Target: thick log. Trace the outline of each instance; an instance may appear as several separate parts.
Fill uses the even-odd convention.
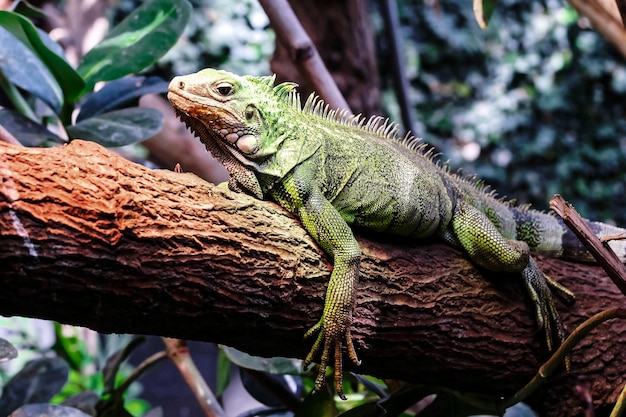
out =
[[[126,160],[93,143],[76,141],[62,148],[36,149],[0,144],[0,315],[38,317],[87,327],[103,332],[152,334],[226,344],[257,355],[303,357],[311,345],[301,336],[321,315],[324,292],[331,264],[297,221],[278,206],[215,187],[192,174],[150,170]],[[519,279],[478,271],[459,251],[437,243],[414,243],[393,238],[365,235],[358,237],[364,252],[353,331],[362,364],[356,372],[455,388],[463,391],[507,395],[523,386],[546,358],[543,335],[536,327],[532,307]],[[572,371],[534,401],[544,405],[548,415],[572,415],[583,402],[572,392],[578,377],[588,382],[597,406],[614,402],[626,379],[626,323],[614,321],[593,331],[572,353]],[[540,264],[545,272],[577,293],[578,300],[572,308],[556,302],[569,331],[596,312],[623,305],[623,297],[598,267],[540,258]]]

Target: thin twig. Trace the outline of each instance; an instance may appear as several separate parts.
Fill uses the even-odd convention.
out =
[[[578,13],[588,18],[594,28],[620,52],[626,58],[626,31],[622,23],[602,6],[598,1],[578,0],[568,0],[571,5],[576,9]]]
[[[600,238],[601,242],[607,242],[615,240],[626,240],[626,233],[623,233],[618,235],[604,236]]]
[[[392,60],[394,87],[398,103],[400,107],[404,128],[415,133],[416,127],[414,120],[412,108],[409,97],[410,88],[406,72],[406,66],[403,53],[402,40],[399,31],[399,25],[400,27],[397,0],[381,0],[380,3],[385,22],[385,31],[390,45]]]
[[[168,357],[166,351],[161,351],[155,353],[141,362],[123,382],[116,389],[116,391],[125,392],[131,384],[141,376],[142,376],[145,371],[159,362],[159,361]]]
[[[616,318],[626,319],[626,309],[618,308],[609,310],[596,314],[577,327],[554,353],[547,362],[544,363],[530,382],[512,396],[503,400],[498,403],[497,409],[502,411],[511,406],[525,399],[538,389],[563,363],[564,360],[576,344],[581,340],[592,330],[600,324],[608,320]]]
[[[622,21],[624,28],[626,28],[626,0],[616,0],[616,2]]]
[[[562,218],[564,222],[581,241],[597,262],[602,267],[622,293],[626,296],[626,267],[617,256],[610,248],[607,243],[602,243],[590,228],[587,223],[577,212],[572,205],[566,202],[563,197],[557,194],[550,200],[550,207]]]
[[[625,385],[622,390],[614,407],[609,417],[619,417],[623,416],[624,412],[626,409],[626,385]]]
[[[180,339],[167,338],[163,337],[162,339],[166,346],[167,354],[178,369],[190,388],[207,417],[223,417],[225,414],[215,396],[198,370],[190,355],[185,341]]]
[[[259,0],[269,19],[278,39],[289,49],[291,59],[302,75],[306,78],[310,85],[329,106],[334,109],[344,109],[350,112],[350,108],[323,62],[315,46],[300,23],[287,0]]]

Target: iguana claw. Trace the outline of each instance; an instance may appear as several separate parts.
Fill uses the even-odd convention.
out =
[[[324,316],[320,320],[305,333],[304,337],[309,338],[318,333],[317,337],[310,351],[303,362],[303,367],[306,368],[311,364],[321,351],[319,371],[315,381],[314,393],[321,390],[325,382],[326,369],[329,365],[329,359],[334,352],[334,378],[336,393],[342,400],[346,400],[343,390],[342,345],[345,337],[349,359],[356,365],[360,365],[360,361],[357,356],[352,339],[350,329],[351,316],[338,322],[327,320]]]
[[[551,352],[561,344],[565,337],[565,330],[554,304],[550,287],[557,290],[570,301],[573,301],[574,295],[568,290],[545,275],[538,267],[534,259],[531,257],[528,265],[522,272],[526,287],[535,306],[536,310],[537,321],[540,327],[544,329],[545,333],[548,350]],[[566,367],[570,363],[566,358]]]

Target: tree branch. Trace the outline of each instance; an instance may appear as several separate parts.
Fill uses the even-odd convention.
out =
[[[278,39],[289,49],[291,59],[313,88],[332,109],[344,109],[350,113],[350,108],[323,62],[315,46],[298,20],[287,0],[261,0],[259,1],[269,19]]]
[[[595,29],[620,52],[626,58],[626,33],[620,13],[615,3],[605,0],[594,0],[590,1],[584,0],[568,0],[571,5],[576,9],[579,14],[587,17]],[[612,7],[609,8],[609,2]]]
[[[223,343],[257,355],[303,357],[311,346],[301,336],[321,315],[325,288],[331,265],[297,221],[278,206],[217,188],[190,174],[151,170],[127,161],[90,142],[76,141],[62,148],[36,149],[0,144],[0,314],[46,318],[88,327],[103,332],[150,334]],[[444,245],[360,236],[364,254],[353,332],[363,364],[355,372],[492,394],[510,394],[528,382],[547,355],[531,306],[520,281],[496,274],[482,274],[457,251]],[[592,332],[572,354],[572,372],[536,400],[551,410],[547,415],[570,415],[580,408],[571,388],[579,376],[589,381],[596,405],[614,402],[626,379],[626,323],[615,321]],[[579,299],[572,308],[557,304],[570,331],[597,311],[623,305],[622,295],[598,267],[541,259],[543,271],[573,290]]]

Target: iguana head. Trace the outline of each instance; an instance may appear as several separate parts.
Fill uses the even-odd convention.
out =
[[[192,130],[205,129],[212,133],[200,137],[205,142],[211,140],[219,141],[219,148],[229,153],[239,162],[253,171],[281,178],[292,168],[314,152],[316,148],[307,143],[304,137],[300,137],[297,126],[293,121],[299,111],[299,98],[295,90],[297,84],[285,83],[274,86],[274,76],[261,77],[239,76],[225,71],[210,69],[205,69],[196,73],[173,78],[169,86],[168,99],[182,118]]]

